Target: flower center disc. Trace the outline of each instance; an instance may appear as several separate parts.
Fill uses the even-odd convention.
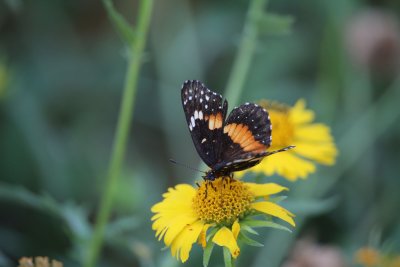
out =
[[[211,181],[206,181],[201,184],[193,200],[193,207],[200,218],[208,223],[216,223],[231,224],[238,218],[250,210],[250,205],[254,198],[248,188],[241,182],[228,177],[224,177]]]

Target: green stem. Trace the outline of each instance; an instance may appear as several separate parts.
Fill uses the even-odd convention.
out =
[[[138,12],[138,19],[136,31],[137,36],[129,47],[131,53],[127,69],[118,121],[116,132],[114,139],[113,148],[108,170],[105,188],[100,204],[93,235],[90,245],[88,257],[85,260],[84,267],[95,267],[104,238],[105,229],[111,212],[113,198],[116,190],[117,182],[125,152],[130,123],[132,118],[137,86],[138,76],[141,64],[141,61],[146,41],[146,36],[148,31],[152,8],[153,4],[153,0],[142,0]]]
[[[266,0],[251,0],[242,34],[241,40],[232,70],[230,74],[225,92],[225,96],[229,101],[233,105],[237,105],[246,80],[247,76],[257,43],[259,32],[258,26],[261,18],[264,14],[264,8],[267,2]]]

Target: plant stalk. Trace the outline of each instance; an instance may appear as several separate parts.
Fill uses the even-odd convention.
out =
[[[257,45],[257,41],[259,33],[259,23],[262,17],[265,13],[264,8],[267,3],[267,0],[251,0],[244,26],[238,51],[230,74],[225,92],[225,96],[229,101],[230,104],[234,106],[238,104],[250,67],[254,54]]]
[[[137,87],[138,76],[141,64],[142,57],[146,42],[146,37],[149,27],[153,2],[153,0],[141,0],[138,14],[137,29],[136,27],[137,36],[129,46],[130,54],[123,91],[122,102],[119,113],[118,122],[114,139],[112,152],[107,174],[105,188],[101,200],[95,223],[94,232],[90,243],[88,255],[84,263],[84,267],[94,267],[97,262],[104,238],[105,230],[111,212],[113,200],[122,163],[124,159],[130,124],[133,113]]]

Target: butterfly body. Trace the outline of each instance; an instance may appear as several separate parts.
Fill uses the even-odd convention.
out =
[[[225,99],[223,102],[222,96],[208,89],[202,82],[195,80],[189,80],[184,82],[181,93],[182,103],[184,111],[193,142],[198,153],[202,160],[211,168],[203,178],[206,180],[214,180],[220,177],[229,176],[234,172],[246,169],[256,165],[266,156],[282,151],[286,150],[293,147],[284,148],[278,151],[270,152],[265,151],[269,148],[271,141],[271,134],[272,128],[268,112],[264,109],[256,104],[250,103],[246,103],[234,108],[227,118],[228,103]]]

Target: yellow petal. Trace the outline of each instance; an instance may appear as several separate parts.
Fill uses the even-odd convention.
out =
[[[201,244],[202,247],[205,248],[207,244],[206,245],[206,240],[207,232],[208,228],[214,224],[205,224],[203,227],[203,228],[200,234],[198,239],[198,243]]]
[[[299,99],[295,104],[290,110],[290,120],[295,124],[301,124],[308,123],[313,121],[315,116],[314,112],[311,110],[306,109],[305,106],[306,104],[304,99]]]
[[[315,172],[315,165],[311,162],[307,160],[301,158],[295,154],[291,151],[286,151],[288,152],[278,153],[273,155],[266,158],[259,164],[248,170],[254,172],[261,172],[268,176],[270,176],[276,173],[288,179],[289,180],[294,181],[300,178],[305,178],[311,173]]]
[[[169,246],[172,241],[180,232],[186,226],[198,220],[198,218],[193,216],[191,217],[187,217],[184,215],[180,215],[173,218],[169,218],[167,219],[163,218],[163,220],[159,220],[153,223],[153,230],[157,230],[155,235],[160,241],[164,236],[164,241],[167,246]]]
[[[183,262],[184,262],[189,258],[189,254],[192,247],[193,243],[195,243],[199,236],[204,224],[202,221],[196,221],[196,222],[190,225],[185,226],[184,228],[179,234],[173,241],[171,245],[171,254],[178,259],[179,259]]]
[[[294,132],[294,139],[299,141],[320,142],[333,142],[333,138],[330,132],[330,128],[324,124],[320,123],[316,123],[312,124],[303,125],[296,127],[296,128]]]
[[[295,152],[298,154],[310,159],[312,159],[322,164],[328,165],[332,165],[335,163],[336,157],[338,153],[336,147],[333,143],[313,143],[299,142],[296,144],[296,148]]]
[[[167,193],[163,194],[164,199],[160,202],[154,205],[150,210],[154,213],[163,212],[167,210],[180,211],[185,210],[192,205],[188,200],[193,198],[196,194],[196,190],[192,186],[185,184],[181,184],[173,188],[169,188]]]
[[[171,219],[164,237],[164,241],[167,246],[169,246],[180,232],[189,225],[190,225],[199,219],[195,217],[177,216],[173,219]]]
[[[237,258],[237,257],[240,253],[240,249],[237,244],[235,237],[231,230],[230,230],[226,227],[222,227],[214,236],[212,240],[216,245],[227,247],[230,251],[231,254],[233,258]]]
[[[232,232],[235,239],[237,240],[238,235],[240,231],[240,223],[239,225],[238,220],[237,220],[233,223],[232,228]]]
[[[274,203],[270,202],[256,202],[251,204],[252,208],[256,210],[264,213],[281,219],[287,222],[293,226],[295,226],[295,223],[292,217],[294,216],[294,215],[282,207]]]
[[[186,226],[198,220],[198,216],[192,208],[191,201],[195,193],[195,189],[189,185],[182,184],[177,186],[174,188],[169,188],[167,193],[164,194],[164,199],[160,202],[154,205],[151,210],[156,214],[151,218],[153,222],[152,228],[156,231],[156,236],[161,240],[165,234],[164,242],[167,246],[170,245],[173,240],[182,230]]]
[[[245,183],[245,185],[249,187],[249,189],[255,197],[273,195],[271,194],[276,194],[284,190],[288,190],[287,188],[274,183],[259,184],[253,183]]]

